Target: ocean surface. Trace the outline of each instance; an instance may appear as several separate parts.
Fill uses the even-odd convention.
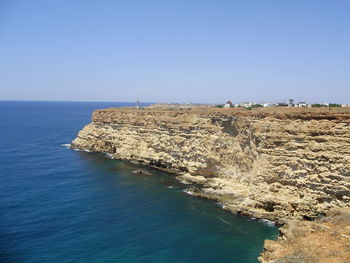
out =
[[[25,263],[40,262],[59,263],[72,262],[165,263],[219,263],[223,262],[240,263],[258,262],[256,258],[262,250],[264,239],[277,237],[277,228],[259,221],[237,216],[221,209],[216,202],[194,197],[183,192],[188,186],[177,183],[172,174],[149,169],[155,176],[141,176],[130,173],[137,167],[121,161],[108,159],[104,155],[70,150],[66,145],[72,141],[80,129],[90,121],[92,111],[99,108],[132,105],[127,103],[59,102],[12,102],[0,101],[0,263],[15,262]]]

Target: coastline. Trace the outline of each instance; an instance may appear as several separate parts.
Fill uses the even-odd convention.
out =
[[[349,207],[350,185],[345,171],[350,171],[346,153],[350,153],[350,143],[347,139],[350,134],[350,111],[342,109],[332,111],[312,110],[291,110],[277,111],[276,109],[251,111],[206,109],[186,110],[138,110],[121,108],[94,111],[92,123],[86,126],[72,143],[71,148],[104,153],[113,158],[151,167],[177,174],[177,179],[191,184],[190,191],[192,195],[216,200],[222,204],[223,209],[245,216],[270,220],[282,225],[296,220],[300,222],[325,218],[332,209]],[[269,245],[268,241],[265,245],[265,254]],[[261,257],[262,262],[271,262]]]

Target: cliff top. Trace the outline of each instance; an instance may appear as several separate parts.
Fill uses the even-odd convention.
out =
[[[140,115],[148,115],[159,114],[171,116],[178,115],[192,115],[190,114],[209,116],[240,116],[262,118],[270,117],[280,119],[307,119],[305,120],[316,119],[341,120],[350,120],[350,108],[290,108],[284,107],[262,108],[254,108],[250,110],[242,108],[210,108],[206,107],[202,108],[176,109],[145,108],[138,109],[129,107],[123,107],[121,108],[112,108],[97,110],[96,112],[102,113],[103,112],[136,113],[140,113]]]

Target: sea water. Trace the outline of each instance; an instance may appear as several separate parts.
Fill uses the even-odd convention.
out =
[[[187,185],[181,185],[174,179],[174,175],[147,168],[155,175],[151,176],[133,175],[132,170],[140,168],[121,161],[108,159],[105,155],[71,150],[67,146],[75,137],[81,128],[90,121],[94,109],[133,105],[129,103],[57,102],[10,102],[2,101],[0,105],[0,263],[15,262],[25,263],[39,262],[62,263],[69,262],[164,263],[188,263],[219,262],[244,263],[257,262],[257,257],[262,250],[264,239],[276,238],[277,228],[265,223],[243,217],[236,216],[222,209],[216,202],[198,198],[186,194]]]

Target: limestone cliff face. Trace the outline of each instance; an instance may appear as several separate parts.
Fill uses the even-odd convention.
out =
[[[210,109],[202,110],[152,110],[108,109],[95,111],[93,115],[93,121],[84,128],[73,142],[71,147],[98,152],[109,153],[115,158],[171,170],[180,174],[179,179],[194,182],[192,192],[197,195],[215,199],[223,203],[224,208],[234,212],[254,217],[270,219],[281,223],[288,219],[312,219],[324,214],[333,207],[350,207],[350,112],[310,112],[298,111],[284,112],[219,110]]]

